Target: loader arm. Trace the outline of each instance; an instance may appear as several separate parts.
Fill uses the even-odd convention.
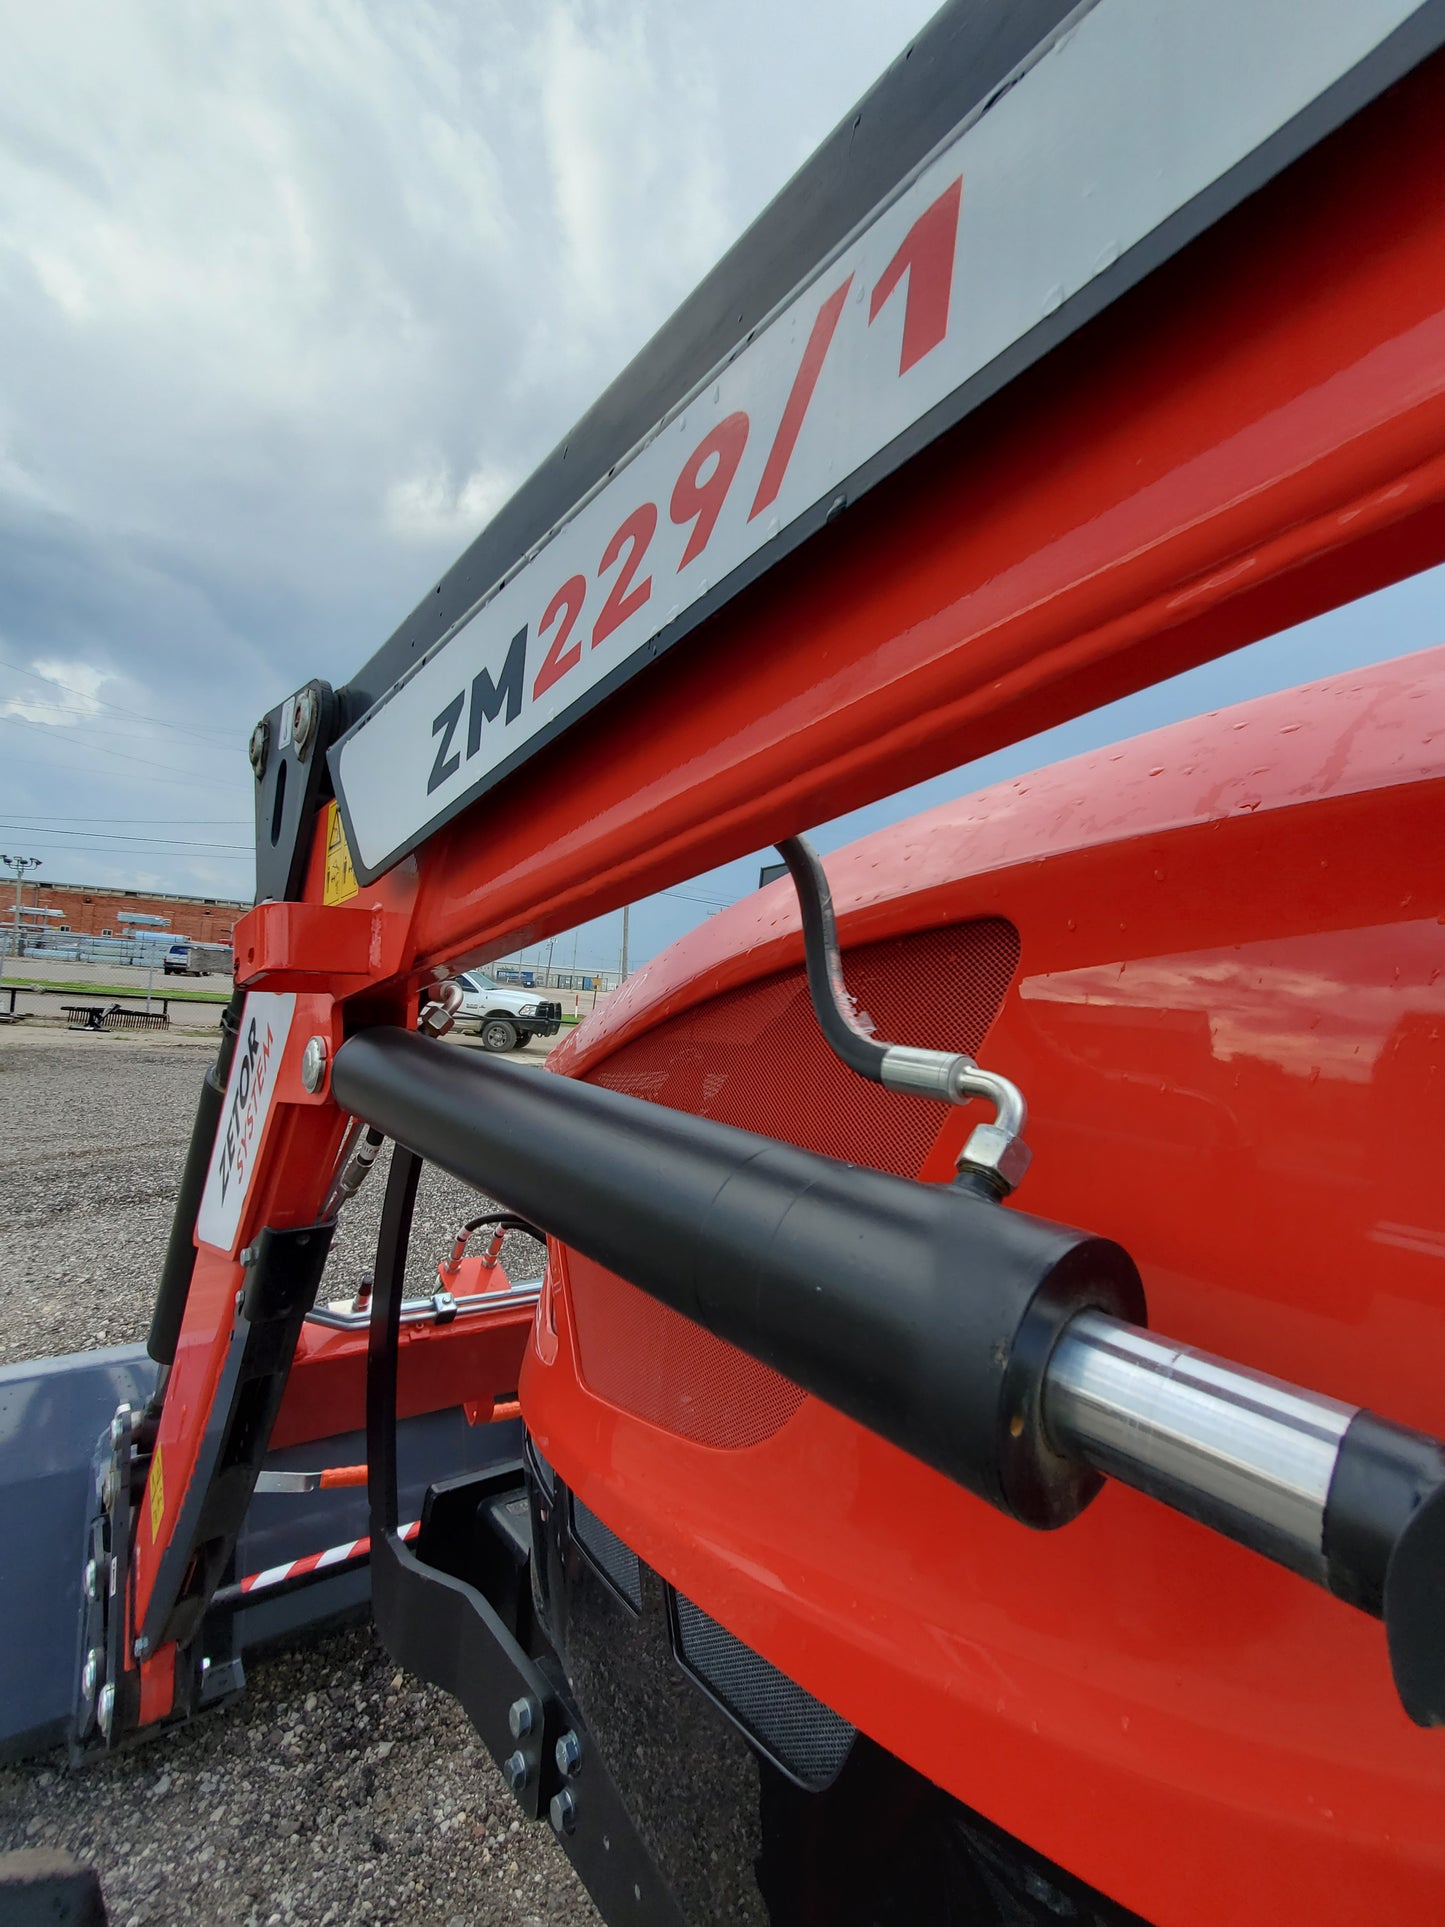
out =
[[[335,1219],[334,1183],[353,1114],[575,1243],[584,1227],[550,1221],[548,1193],[522,1199],[504,1156],[507,1129],[539,1128],[572,1145],[550,1194],[568,1196],[567,1170],[626,1197],[637,1238],[609,1245],[604,1261],[656,1294],[668,1290],[643,1172],[612,1160],[632,1114],[541,1078],[537,1114],[511,1114],[506,1066],[459,1066],[446,1055],[443,979],[1445,560],[1445,5],[1340,0],[1306,36],[1287,0],[1008,6],[953,0],[350,685],[309,682],[256,725],[257,905],[236,927],[233,1038],[202,1114],[157,1312],[158,1395],[117,1437],[114,1487],[128,1492],[103,1618],[110,1719],[81,1704],[84,1743],[117,1745],[198,1703],[203,1616],[227,1568],[267,1445],[361,1424],[362,1333],[309,1323]],[[717,1282],[677,1306],[1011,1513],[1062,1523],[1108,1472],[1148,1485],[1149,1469],[1091,1439],[1080,1380],[1119,1361],[1108,1328],[1075,1328],[1068,1476],[1042,1430],[1049,1348],[1078,1314],[1147,1322],[1129,1260],[1081,1293],[1050,1225],[1005,1262],[996,1227],[1024,1214],[892,1179],[924,1200],[919,1250],[974,1224],[987,1274],[1016,1280],[999,1326],[1024,1357],[1020,1432],[958,1439],[888,1420],[891,1394],[854,1397],[848,1358],[813,1359],[805,1319],[768,1331]],[[531,1299],[494,1318],[436,1320],[412,1338],[402,1382],[415,1410],[507,1396],[535,1313]],[[1440,1447],[1384,1429],[1370,1441],[1405,1514],[1435,1491]],[[374,1397],[394,1398],[397,1280],[380,1274],[371,1334]],[[1438,1671],[1414,1646],[1396,1674],[1417,1718],[1445,1716]],[[906,1208],[885,1189],[835,1201],[860,1237]],[[534,1812],[551,1786],[537,1750],[552,1713],[515,1753]],[[821,1173],[779,1162],[778,1221]],[[408,1161],[398,1153],[386,1236],[404,1241]],[[740,1265],[759,1234],[750,1203],[721,1238]],[[1315,1431],[1338,1447],[1351,1421],[1317,1399]],[[1176,1490],[1160,1495],[1259,1545],[1217,1510]],[[393,1501],[373,1486],[374,1541],[397,1528]],[[689,1147],[708,1172],[739,1148],[711,1138]],[[413,1556],[392,1542],[388,1608]],[[1335,1576],[1296,1548],[1285,1563],[1333,1585]],[[1048,1342],[1030,1322],[1048,1289]],[[971,1384],[962,1353],[937,1362]]]

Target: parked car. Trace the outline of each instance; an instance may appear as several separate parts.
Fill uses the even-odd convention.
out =
[[[454,980],[462,995],[457,1021],[479,1033],[484,1049],[501,1052],[520,1048],[530,1036],[554,1037],[561,1027],[561,1003],[538,998],[532,991],[505,987],[485,971],[474,970],[457,974]]]

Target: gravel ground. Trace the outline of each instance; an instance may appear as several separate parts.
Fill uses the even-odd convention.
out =
[[[60,1756],[0,1770],[0,1847],[59,1847],[100,1869],[113,1922],[302,1923],[593,1923],[599,1919],[548,1829],[517,1821],[515,1803],[454,1701],[395,1669],[366,1628],[248,1665],[248,1688],[237,1706],[136,1751],[71,1774]],[[25,1025],[0,1031],[0,1362],[143,1339],[197,1089],[214,1041],[79,1035]],[[413,1288],[420,1289],[458,1219],[482,1209],[474,1193],[429,1169],[422,1181],[412,1239]],[[371,1260],[385,1175],[380,1169],[344,1216],[321,1295],[340,1296]],[[536,1247],[510,1238],[503,1258],[515,1276],[536,1271]],[[522,1054],[540,1064],[541,1046]]]

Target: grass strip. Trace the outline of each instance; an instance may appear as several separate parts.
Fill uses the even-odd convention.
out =
[[[99,984],[87,981],[36,981],[19,979],[7,974],[0,982],[0,990],[12,988],[27,992],[145,1002],[145,987]],[[169,1000],[223,1005],[229,1001],[230,993],[191,989],[177,990],[167,987],[155,986],[151,993],[152,1001]]]

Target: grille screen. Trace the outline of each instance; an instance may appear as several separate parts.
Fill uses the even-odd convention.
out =
[[[915,1175],[944,1119],[937,1102],[890,1093],[847,1070],[828,1050],[813,1015],[800,967],[732,991],[658,1026],[617,1051],[589,1074],[589,1082],[897,1175]],[[583,1373],[594,1392],[654,1423],[705,1444],[733,1449],[758,1443],[783,1425],[806,1396],[798,1387],[571,1250],[567,1269]],[[887,1042],[978,1053],[1019,961],[1018,932],[1004,919],[983,919],[852,949],[844,955],[846,979],[857,1008]]]
[[[823,1789],[837,1776],[856,1736],[856,1729],[740,1641],[680,1593],[674,1593],[677,1659],[787,1772],[810,1788]]]
[[[636,1554],[573,1494],[572,1499],[572,1520],[573,1532],[593,1561],[633,1610],[639,1614],[642,1610],[640,1563]]]

